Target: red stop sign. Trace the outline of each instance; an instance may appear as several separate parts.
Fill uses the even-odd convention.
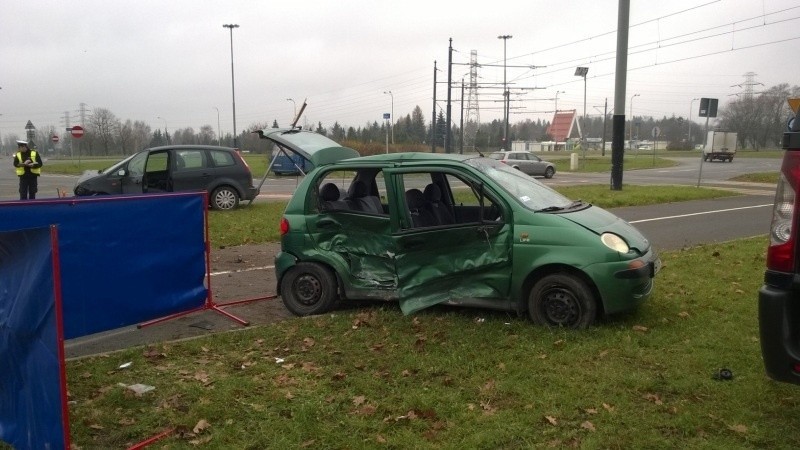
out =
[[[55,135],[54,134],[51,138],[52,142],[57,143],[59,142],[59,136]]]
[[[79,138],[84,135],[84,131],[82,127],[77,125],[72,127],[70,131],[73,138]]]

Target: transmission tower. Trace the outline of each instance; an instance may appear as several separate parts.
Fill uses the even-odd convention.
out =
[[[730,86],[733,87],[740,87],[744,89],[744,92],[740,94],[747,100],[752,100],[754,92],[753,87],[757,85],[763,86],[763,83],[757,82],[755,80],[756,73],[752,72],[748,72],[743,75],[745,78],[745,82],[735,85]]]
[[[474,151],[475,147],[475,141],[480,121],[479,115],[477,71],[478,66],[477,59],[477,50],[471,50],[470,57],[470,80],[467,89],[467,98],[466,115],[464,127],[464,148],[470,151]]]

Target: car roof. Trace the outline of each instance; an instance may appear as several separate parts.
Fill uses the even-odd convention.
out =
[[[236,151],[237,149],[229,147],[216,146],[210,145],[181,145],[173,144],[171,145],[152,147],[145,149],[147,151],[151,151],[155,150],[159,151],[162,150],[185,149],[202,149],[217,150]]]

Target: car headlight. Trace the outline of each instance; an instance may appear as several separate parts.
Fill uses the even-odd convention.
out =
[[[619,236],[615,234],[611,233],[603,233],[601,236],[601,240],[604,245],[613,250],[622,253],[626,253],[629,251],[629,247],[625,240]]]

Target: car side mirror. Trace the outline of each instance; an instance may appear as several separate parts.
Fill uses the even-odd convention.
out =
[[[117,173],[118,176],[123,177],[127,175],[127,173],[125,169],[120,169]]]

